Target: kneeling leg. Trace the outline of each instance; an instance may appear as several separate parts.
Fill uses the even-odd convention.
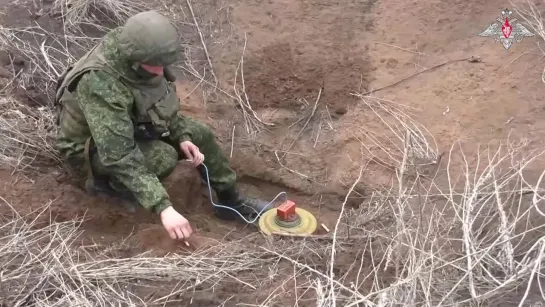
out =
[[[167,177],[176,167],[178,155],[177,151],[169,144],[165,142],[157,140],[153,140],[149,141],[137,141],[137,145],[143,154],[144,156],[144,163],[147,169],[154,174],[161,180]],[[97,153],[96,153],[91,156],[91,166],[93,170],[94,177],[98,180],[98,184],[107,184],[109,188],[113,189],[114,191],[122,194],[128,198],[132,198],[132,194],[124,187],[124,185],[109,176],[110,174],[107,167],[102,164]]]

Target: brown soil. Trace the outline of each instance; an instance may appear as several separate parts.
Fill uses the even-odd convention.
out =
[[[227,154],[231,151],[233,123],[235,128],[231,164],[239,175],[242,186],[250,194],[270,199],[281,191],[287,191],[291,199],[312,212],[329,228],[333,227],[345,194],[359,165],[361,146],[352,128],[377,125],[367,120],[358,98],[351,94],[381,87],[443,62],[478,56],[479,62],[459,61],[425,72],[399,84],[374,93],[378,97],[418,108],[414,115],[434,136],[441,152],[447,152],[454,141],[461,140],[470,152],[477,151],[477,144],[504,138],[509,134],[528,138],[534,146],[544,146],[542,132],[545,127],[545,109],[541,101],[543,57],[536,45],[538,38],[526,38],[507,51],[491,39],[476,36],[497,17],[502,8],[491,1],[455,1],[427,0],[423,1],[295,0],[270,1],[261,0],[224,3],[221,10],[205,1],[195,13],[218,11],[217,15],[205,17],[214,20],[224,13],[208,46],[215,72],[224,88],[231,89],[246,34],[247,44],[244,56],[244,77],[247,94],[254,109],[264,120],[276,125],[253,141],[243,131],[244,123],[231,98],[194,89],[200,80],[185,78],[179,81],[179,91],[185,113],[210,125],[216,133],[218,141]],[[89,197],[63,179],[60,171],[55,168],[27,176],[6,171],[0,173],[0,196],[23,212],[51,202],[51,214],[61,221],[85,214],[89,219],[83,225],[85,239],[103,243],[115,243],[129,237],[136,246],[131,253],[155,249],[159,254],[178,251],[186,247],[169,239],[157,217],[140,210],[135,215],[122,211],[113,199]],[[195,171],[187,166],[180,166],[177,185],[171,191],[178,207],[198,233],[192,244],[197,246],[212,240],[236,240],[258,230],[238,223],[218,221],[212,214],[205,187],[201,186]],[[2,5],[2,26],[23,26],[35,21],[51,25],[50,29],[61,28],[48,14],[37,15],[32,1],[0,1]],[[358,189],[360,196],[391,179],[392,173],[370,164]],[[321,87],[322,92],[317,113],[323,121],[314,120],[293,146],[289,146],[303,124],[286,129],[312,109]],[[274,150],[291,151],[279,165]],[[44,95],[34,95],[34,104],[48,104]],[[222,304],[203,298],[202,304]],[[351,264],[353,255],[346,255],[346,266]],[[8,67],[11,62],[5,54],[3,63]],[[46,10],[52,1],[42,1]],[[200,48],[200,40],[194,39],[195,46]]]

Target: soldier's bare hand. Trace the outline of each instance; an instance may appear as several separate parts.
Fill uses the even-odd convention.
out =
[[[192,162],[193,166],[197,167],[199,165],[204,162],[204,156],[200,151],[198,147],[191,142],[189,141],[185,141],[181,143],[180,144],[180,148],[186,156],[189,161]]]
[[[164,227],[167,231],[172,239],[185,240],[189,238],[192,233],[191,227],[187,219],[180,214],[171,206],[163,210],[160,214],[161,220]]]

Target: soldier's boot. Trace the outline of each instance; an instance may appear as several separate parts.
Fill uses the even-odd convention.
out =
[[[217,192],[218,201],[218,205],[229,207],[240,213],[240,215],[235,212],[232,210],[224,208],[219,208],[215,207],[215,214],[218,218],[226,220],[233,220],[239,218],[241,214],[247,219],[253,219],[267,211],[272,209],[273,205],[263,200],[244,196],[238,189],[234,188],[225,191]]]

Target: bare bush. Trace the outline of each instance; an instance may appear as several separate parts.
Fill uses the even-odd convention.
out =
[[[21,28],[12,28],[0,27],[0,48],[7,51],[14,56],[25,63],[23,67],[11,66],[15,70],[16,80],[15,85],[26,91],[32,89],[42,93],[48,97],[51,103],[54,93],[54,89],[58,78],[69,64],[75,62],[78,55],[91,46],[96,39],[89,37],[84,37],[72,35],[58,35],[49,31],[38,25],[37,26]]]
[[[376,161],[384,166],[398,168],[404,164],[407,166],[416,166],[423,167],[437,164],[440,158],[435,140],[429,132],[424,126],[414,119],[414,115],[410,114],[410,108],[387,100],[369,96],[364,96],[360,94],[352,94],[361,99],[362,103],[369,108],[378,120],[372,122],[381,122],[381,129],[367,129],[360,126],[354,130],[359,131],[358,138],[370,156]],[[407,156],[405,162],[404,159],[405,150]],[[386,133],[379,133],[376,131],[386,131]]]

